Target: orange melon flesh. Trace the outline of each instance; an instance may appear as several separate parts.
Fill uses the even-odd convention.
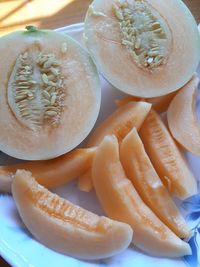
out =
[[[56,187],[61,186],[86,172],[87,169],[91,166],[93,157],[95,152],[95,148],[87,148],[85,149],[76,149],[58,158],[50,160],[44,161],[40,161],[26,162],[8,166],[0,166],[0,191],[10,193],[11,191],[11,185],[13,178],[14,173],[19,169],[23,169],[31,171],[34,176],[39,183],[44,186],[48,188],[52,188]]]
[[[195,112],[195,103],[197,91],[197,87],[199,80],[194,77],[176,96],[171,103],[169,107],[167,112],[167,116],[169,128],[173,136],[179,144],[181,144],[185,149],[198,156],[200,156],[200,126],[197,120]]]
[[[191,13],[182,1],[176,0],[161,1],[153,0],[140,1],[138,0],[123,1],[111,0],[94,0],[88,10],[85,21],[85,42],[92,57],[98,68],[108,81],[118,89],[126,93],[134,96],[146,98],[160,96],[170,93],[179,89],[190,80],[198,65],[200,58],[200,39],[197,25]],[[120,28],[120,24],[122,20],[116,17],[113,6],[120,6],[119,2],[123,5],[127,2],[132,5],[133,9],[135,5],[141,3],[146,4],[158,20],[157,22],[163,25],[163,28],[166,34],[167,50],[164,63],[154,69],[139,67],[132,54],[132,47],[136,47],[141,45],[136,45],[136,41],[129,40],[134,43],[131,48],[130,44],[123,44],[123,35]],[[140,16],[140,21],[137,26],[140,31],[145,24],[145,19],[149,16],[143,12],[146,16]],[[146,32],[152,34],[148,27],[145,32],[143,28],[140,38],[142,44],[144,34],[147,38]],[[147,21],[149,28],[152,22]],[[124,37],[126,41],[130,37]],[[188,36],[187,40],[184,38]],[[128,17],[126,22],[128,23]]]
[[[120,142],[133,127],[140,128],[145,118],[149,112],[151,108],[151,104],[144,102],[130,102],[125,105],[121,107],[120,107],[115,111],[100,124],[100,126],[95,129],[91,134],[88,141],[87,146],[90,147],[99,145],[99,144],[103,139],[106,135],[110,135],[113,134],[117,137]],[[79,180],[79,184],[80,184],[82,188],[88,188],[88,184],[90,184],[90,188],[89,189],[91,190],[92,183],[91,178],[89,175],[86,179],[86,177],[80,177]]]
[[[197,183],[185,160],[179,150],[175,142],[158,114],[152,109],[143,124],[139,132],[146,151],[155,169],[159,176],[172,194],[178,198],[185,199],[197,193]]]
[[[151,103],[153,108],[159,113],[165,112],[168,108],[169,105],[174,97],[177,93],[178,92],[174,92],[163,96],[152,98],[143,99],[132,96],[127,96],[121,99],[117,100],[116,101],[117,106],[119,107],[130,102],[131,101],[148,101],[146,102]]]
[[[1,129],[0,136],[0,150],[14,157],[27,160],[45,160],[57,157],[70,151],[82,142],[89,133],[94,125],[99,112],[101,96],[100,83],[96,68],[88,54],[76,41],[66,35],[50,30],[36,30],[20,31],[14,32],[1,38],[0,42],[1,62],[3,69],[0,73],[0,107],[1,105],[0,120]],[[32,77],[24,78],[24,71],[20,71],[19,62],[24,56],[29,63],[23,63],[25,58],[21,64],[30,64],[33,71]],[[25,102],[18,98],[24,96],[22,92],[28,84],[24,84],[23,78],[27,82],[34,82],[33,90],[27,98],[25,93]],[[45,57],[49,56],[55,57],[55,64],[48,68],[47,64],[51,65],[52,59],[45,65],[41,63],[43,59],[40,59],[40,54]],[[55,72],[60,72],[60,74],[53,74],[52,67]],[[4,52],[6,48],[9,50],[9,54]]]
[[[78,184],[79,190],[85,192],[89,192],[91,191],[93,187],[92,178],[91,168],[90,168],[85,172],[87,173],[85,173],[79,177]]]
[[[172,199],[156,172],[144,148],[144,146],[138,134],[135,128],[125,137],[120,146],[120,159],[123,167],[127,176],[131,181],[143,200],[159,218],[162,222],[166,224],[175,234],[182,238],[185,238],[191,236],[191,233],[188,226],[185,221]]]
[[[191,252],[189,245],[180,239],[164,224],[156,216],[145,204],[136,191],[131,182],[126,176],[119,159],[119,151],[118,142],[115,136],[106,136],[97,149],[93,162],[92,171],[92,176],[95,189],[100,202],[107,215],[111,218],[130,224],[133,230],[134,234],[133,242],[135,246],[148,253],[155,256],[174,257],[178,257],[192,253]]]
[[[129,225],[119,222],[111,220],[108,218],[99,216],[73,204],[57,195],[52,193],[36,182],[30,172],[19,170],[16,173],[12,186],[12,193],[15,200],[20,215],[25,225],[36,239],[50,248],[67,255],[82,259],[99,259],[112,256],[126,249],[130,243],[132,238],[132,231]]]

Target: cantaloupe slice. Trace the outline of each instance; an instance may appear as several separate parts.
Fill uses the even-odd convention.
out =
[[[187,150],[191,152],[196,155],[200,156],[200,126],[197,120],[195,112],[196,97],[197,91],[197,87],[199,80],[197,77],[194,77],[176,96],[171,103],[168,110],[167,115],[168,122],[169,128],[174,138]]]
[[[183,156],[180,152],[175,142],[171,136],[168,130],[158,114],[152,109],[149,113],[142,126],[139,133],[144,144],[146,152],[151,160],[156,171],[163,182],[167,187],[170,192],[178,198],[184,199],[193,195],[197,193],[197,183],[185,160]]]
[[[85,42],[92,57],[98,68],[110,83],[119,89],[131,95],[147,98],[164,95],[177,90],[190,80],[198,65],[200,58],[200,39],[198,29],[195,20],[183,1],[177,0],[160,1],[156,0],[94,0],[88,10],[85,21]]]
[[[88,147],[97,146],[103,139],[106,135],[110,135],[113,134],[117,137],[120,142],[133,127],[140,128],[144,120],[149,112],[151,108],[151,104],[144,102],[130,102],[116,110],[100,124],[100,126],[95,129],[91,134],[87,143]],[[81,185],[80,189],[83,188],[88,188],[88,184],[91,184],[91,178],[90,176],[79,177],[79,184]],[[90,186],[90,190],[92,189]]]
[[[176,234],[181,238],[185,238],[191,236],[191,232],[186,222],[173,201],[168,191],[160,179],[155,170],[145,150],[142,142],[138,134],[135,128],[125,137],[120,146],[120,159],[123,167],[127,176],[132,182],[137,191],[140,195],[143,200],[159,218],[163,222]]]
[[[31,171],[34,176],[39,183],[44,186],[48,188],[52,188],[64,185],[64,184],[81,175],[87,171],[87,169],[91,167],[93,157],[96,149],[94,148],[88,148],[84,149],[76,149],[66,154],[55,159],[44,161],[40,161],[26,162],[8,166],[0,166],[0,192],[4,192],[11,193],[11,185],[13,178],[13,176],[17,169],[23,169]]]
[[[152,104],[152,107],[159,113],[165,112],[168,108],[169,105],[174,97],[177,93],[177,91],[166,95],[158,97],[143,99],[145,98],[139,98],[132,96],[127,96],[121,99],[115,101],[118,107],[119,107],[130,102],[131,101],[145,101]]]
[[[97,118],[99,111],[101,95],[100,84],[96,68],[88,54],[76,41],[66,35],[50,30],[39,30],[34,27],[28,26],[27,30],[14,32],[5,36],[0,39],[1,66],[3,66],[0,73],[0,123],[1,127],[0,136],[0,150],[14,157],[27,160],[43,160],[57,157],[71,150],[79,144],[90,132]],[[9,53],[5,52],[9,49]]]
[[[20,215],[24,223],[34,237],[47,246],[57,251],[77,258],[86,259],[99,259],[115,255],[127,248],[131,241],[132,237],[132,231],[130,226],[124,223],[118,222],[105,217],[100,217],[95,214],[83,209],[60,197],[52,193],[36,182],[30,172],[19,170],[16,173],[12,186],[12,193],[15,200]]]
[[[177,237],[167,226],[163,224],[149,208],[145,204],[140,197],[130,181],[126,176],[120,162],[118,142],[115,136],[107,136],[98,147],[93,161],[92,176],[95,189],[99,200],[107,215],[112,218],[130,224],[134,232],[133,243],[139,248],[152,255],[170,257],[178,257],[192,253],[191,252],[189,245]]]
[[[89,192],[91,191],[93,187],[92,178],[91,168],[89,168],[84,174],[80,176],[78,182],[78,186],[79,190],[85,192]]]

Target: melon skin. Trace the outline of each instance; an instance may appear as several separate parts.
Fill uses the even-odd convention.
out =
[[[31,173],[23,170],[20,170],[16,172],[12,187],[12,193],[19,213],[24,223],[33,236],[42,243],[50,248],[66,255],[81,259],[92,260],[105,258],[113,256],[121,252],[127,248],[131,241],[133,232],[130,226],[121,222],[115,221],[103,216],[99,216],[82,208],[77,206],[66,200],[52,193],[37,183]]]
[[[64,154],[70,151],[82,142],[87,136],[95,124],[99,112],[101,99],[101,93],[99,77],[95,66],[87,51],[82,48],[77,42],[70,37],[54,31],[48,30],[36,30],[34,31],[20,31],[14,32],[5,36],[0,39],[1,65],[4,67],[0,74],[0,122],[1,126],[0,141],[0,150],[9,155],[16,158],[28,160],[44,160],[54,158]],[[33,50],[41,51],[45,53],[54,53],[57,59],[61,62],[62,72],[65,84],[64,88],[65,94],[64,107],[59,125],[55,127],[47,125],[42,125],[41,130],[26,128],[22,123],[17,120],[15,115],[10,109],[7,98],[7,87],[11,70],[15,63],[17,57],[29,48]],[[65,54],[61,53],[62,44],[67,43],[67,50]],[[5,47],[9,50],[9,53],[4,53]]]
[[[150,98],[165,95],[175,91],[180,88],[190,80],[197,68],[200,58],[200,37],[195,20],[191,13],[184,3],[180,0],[171,0],[167,1],[149,0],[145,1],[159,12],[167,24],[172,35],[172,47],[168,56],[167,63],[152,71],[147,71],[139,68],[133,61],[128,52],[121,43],[121,35],[118,24],[117,26],[118,21],[114,15],[112,8],[112,4],[118,2],[115,0],[94,0],[91,5],[87,13],[85,20],[85,43],[98,69],[110,83],[118,89],[128,94],[139,97]],[[93,14],[91,10],[104,14],[98,16]],[[127,1],[133,3],[135,0]],[[188,36],[187,41],[185,36]]]

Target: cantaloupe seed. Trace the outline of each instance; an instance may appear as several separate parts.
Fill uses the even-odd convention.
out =
[[[64,92],[64,78],[62,75],[61,65],[54,53],[47,53],[41,52],[37,49],[26,51],[18,57],[15,64],[8,83],[8,102],[17,119],[28,127],[32,129],[36,127],[40,127],[46,125],[55,126],[59,124],[64,106],[64,99],[66,94]],[[64,55],[67,51],[67,43],[62,43],[60,52]]]
[[[166,63],[169,53],[171,49],[172,42],[172,38],[170,30],[168,25],[160,14],[149,4],[143,0],[135,0],[134,4],[127,3],[129,1],[119,2],[119,1],[113,4],[113,11],[115,16],[119,22],[120,29],[122,34],[122,43],[128,50],[132,56],[136,64],[140,67],[146,69],[153,69],[161,65]]]

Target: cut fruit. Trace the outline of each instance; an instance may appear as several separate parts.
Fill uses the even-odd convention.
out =
[[[101,95],[100,84],[98,75],[96,68],[87,52],[75,41],[66,35],[50,30],[39,30],[32,26],[28,26],[26,31],[17,31],[2,37],[0,41],[1,64],[3,68],[0,73],[0,123],[1,127],[0,136],[0,150],[13,157],[28,160],[43,160],[57,157],[71,150],[79,144],[88,135],[95,123],[99,112]],[[9,53],[4,52],[9,48]]]
[[[77,258],[94,260],[112,256],[122,251],[128,247],[132,239],[132,231],[130,226],[124,223],[118,222],[105,217],[100,217],[95,214],[81,208],[62,198],[50,192],[42,186],[38,184],[29,171],[17,170],[12,186],[12,193],[15,200],[20,215],[24,223],[34,237],[47,246],[57,251]]]
[[[155,0],[120,0],[94,0],[88,10],[85,21],[85,42],[92,57],[98,68],[109,82],[120,90],[132,95],[146,98],[159,96],[167,94],[177,90],[190,80],[198,65],[200,58],[200,38],[196,22],[189,10],[182,1],[178,0],[159,1]]]
[[[166,95],[158,97],[143,99],[145,98],[139,98],[132,96],[127,96],[121,99],[117,100],[116,101],[117,106],[120,107],[132,101],[145,101],[152,104],[152,107],[159,113],[165,112],[168,108],[169,105],[174,97],[177,93],[177,91]]]
[[[133,243],[139,248],[151,255],[169,257],[177,257],[190,254],[191,250],[189,245],[177,237],[167,226],[163,224],[149,208],[145,204],[140,197],[130,181],[126,176],[120,162],[118,142],[115,136],[106,136],[97,149],[93,162],[92,171],[92,176],[95,189],[100,202],[107,215],[112,218],[130,224],[134,232],[134,236]]]
[[[61,186],[73,179],[78,177],[87,171],[91,166],[94,154],[96,150],[95,148],[89,148],[85,149],[76,149],[58,158],[46,161],[38,161],[21,163],[13,165],[7,166],[0,166],[0,192],[4,192],[11,193],[11,185],[14,173],[19,169],[23,169],[31,171],[34,176],[39,183],[44,186],[48,188],[52,188],[56,187]]]
[[[200,126],[197,120],[195,112],[195,103],[198,83],[199,81],[197,77],[194,77],[176,96],[171,103],[168,110],[167,115],[168,122],[169,128],[174,138],[187,150],[196,155],[200,156]]]
[[[172,199],[167,190],[158,176],[145,150],[142,142],[135,128],[125,137],[120,146],[120,159],[125,171],[126,175],[132,182],[135,188],[143,200],[151,209],[158,217],[161,221],[167,225],[175,234],[182,238],[185,238],[191,236],[191,232],[189,228],[181,214]]]
[[[87,146],[90,147],[99,145],[99,144],[103,139],[106,135],[110,135],[114,134],[118,139],[119,142],[123,140],[123,139],[133,127],[135,127],[139,130],[141,126],[151,108],[151,104],[144,102],[130,102],[120,107],[102,122],[99,127],[96,128],[91,134],[88,141]],[[92,186],[92,181],[88,181],[91,179],[90,177],[81,179],[83,178],[79,177],[79,182],[81,186],[87,188],[89,182]]]
[[[79,177],[78,184],[79,190],[85,192],[89,192],[91,191],[93,187],[92,178],[91,168],[90,167],[88,171],[81,176]]]
[[[179,150],[175,142],[158,114],[152,109],[147,117],[144,122],[139,132],[147,153],[153,164],[155,169],[159,176],[172,194],[181,199],[187,198],[197,193],[197,183],[185,160]]]
[[[110,135],[113,134],[117,137],[120,142],[134,126],[135,127],[139,130],[141,126],[151,108],[151,104],[144,102],[130,102],[125,105],[119,108],[114,112],[94,130],[89,138],[88,144],[86,144],[90,147],[99,145],[99,144],[103,139],[106,135]]]

